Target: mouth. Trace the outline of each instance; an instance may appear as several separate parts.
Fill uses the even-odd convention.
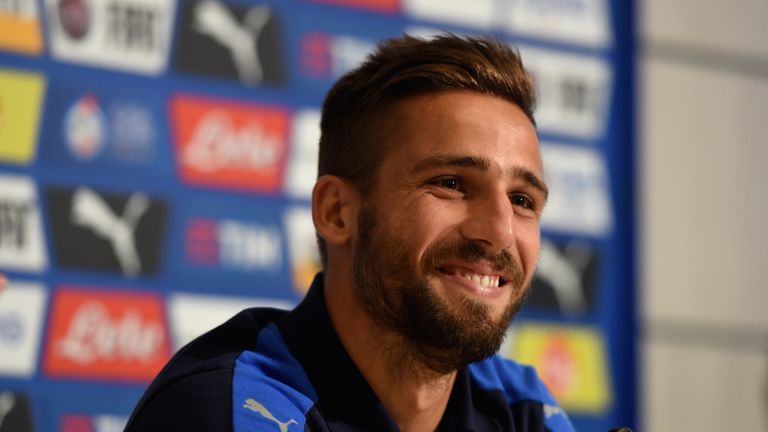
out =
[[[470,264],[460,265],[446,265],[439,266],[436,270],[439,276],[456,284],[471,294],[484,298],[495,298],[500,296],[506,289],[509,284],[507,279],[501,274],[483,265]]]

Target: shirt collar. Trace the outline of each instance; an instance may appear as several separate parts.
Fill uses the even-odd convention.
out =
[[[372,427],[377,430],[397,430],[396,426],[369,385],[344,348],[333,327],[325,304],[323,274],[319,273],[315,278],[304,300],[293,310],[280,319],[277,324],[290,351],[304,369],[318,396],[317,406],[328,423],[342,422],[351,426],[359,426],[361,430],[368,430]]]
[[[276,323],[291,353],[303,367],[318,396],[317,407],[333,430],[369,430],[398,431],[397,427],[343,346],[333,326],[325,304],[323,277],[321,272],[315,278],[304,300],[292,311],[288,313]],[[485,416],[476,411],[473,405],[474,387],[468,369],[462,368],[458,373],[446,411],[440,424],[439,431],[474,430],[482,424],[479,430],[496,430]]]

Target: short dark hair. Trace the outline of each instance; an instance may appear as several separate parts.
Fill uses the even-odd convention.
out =
[[[476,38],[446,34],[429,39],[422,39],[406,35],[382,42],[362,65],[341,77],[327,94],[322,108],[318,171],[318,176],[333,175],[348,180],[364,194],[371,188],[386,148],[384,143],[376,142],[376,130],[382,128],[384,120],[382,114],[399,102],[413,96],[452,90],[465,90],[491,95],[511,102],[518,106],[535,126],[533,114],[536,99],[533,80],[523,66],[518,51],[502,41],[484,37]],[[323,267],[327,267],[327,248],[323,239],[318,237]]]

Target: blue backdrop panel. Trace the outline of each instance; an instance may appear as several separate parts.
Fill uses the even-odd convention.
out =
[[[443,31],[473,35],[490,34],[518,46],[539,87],[538,127],[551,198],[542,223],[542,254],[529,303],[513,325],[501,353],[535,365],[580,431],[602,431],[636,422],[633,176],[633,2],[613,0],[481,0],[470,2],[430,0],[103,0],[0,0],[0,269],[12,282],[0,296],[0,431],[119,431],[161,361],[182,343],[241,308],[256,304],[289,305],[299,302],[319,263],[308,208],[316,158],[318,110],[329,87],[346,71],[360,63],[378,41],[405,33],[427,36]]]

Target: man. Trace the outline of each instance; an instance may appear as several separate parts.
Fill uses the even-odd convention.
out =
[[[531,368],[492,355],[498,350],[508,326],[527,294],[539,253],[539,221],[547,196],[533,115],[534,87],[516,52],[496,41],[445,36],[427,41],[404,36],[385,43],[359,68],[344,76],[330,91],[323,106],[318,179],[312,196],[312,211],[325,271],[316,277],[305,300],[292,312],[250,308],[181,350],[152,384],[134,412],[126,430],[275,431],[497,431],[572,431],[572,427]]]

